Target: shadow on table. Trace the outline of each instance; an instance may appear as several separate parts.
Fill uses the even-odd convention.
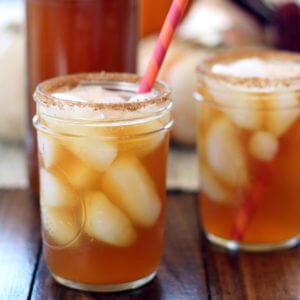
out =
[[[75,290],[65,287],[59,284],[51,277],[47,285],[48,287],[48,295],[47,299],[103,299],[115,299],[113,300],[122,299],[136,299],[151,300],[153,299],[158,300],[162,299],[162,291],[159,279],[156,276],[151,282],[140,288],[135,289],[131,291],[128,291],[116,293],[92,293]]]

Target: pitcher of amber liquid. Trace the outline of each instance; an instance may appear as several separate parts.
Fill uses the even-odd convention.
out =
[[[123,72],[135,72],[136,66],[136,56],[138,13],[138,0],[132,0],[42,0],[26,0],[27,35],[27,98],[26,145],[30,188],[34,195],[38,195],[38,185],[36,137],[32,124],[32,118],[35,112],[35,107],[32,97],[33,91],[38,83],[55,76],[78,72],[114,71]]]

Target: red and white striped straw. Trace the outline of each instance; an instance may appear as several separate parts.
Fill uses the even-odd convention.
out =
[[[138,93],[147,93],[151,90],[156,79],[162,64],[176,28],[180,21],[183,15],[189,0],[173,0],[172,4],[169,11],[164,23],[158,39],[155,46],[153,53],[149,62],[145,73],[141,81],[139,88]]]

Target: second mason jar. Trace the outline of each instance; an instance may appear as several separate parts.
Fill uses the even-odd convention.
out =
[[[200,216],[205,234],[210,241],[226,248],[235,250],[240,249],[254,251],[272,250],[293,246],[299,242],[300,226],[300,175],[299,171],[300,161],[299,151],[300,143],[300,109],[299,105],[300,75],[300,56],[284,52],[260,51],[239,51],[220,55],[206,61],[198,67],[198,89],[196,95],[199,113],[198,130],[198,152],[201,183]]]

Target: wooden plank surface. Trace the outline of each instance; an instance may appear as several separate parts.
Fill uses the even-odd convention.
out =
[[[257,254],[242,253],[238,254],[224,252],[208,243],[201,237],[197,217],[196,194],[169,193],[167,214],[164,257],[156,279],[142,288],[129,292],[117,293],[108,295],[80,292],[65,288],[54,282],[50,275],[40,254],[40,243],[38,207],[36,202],[30,198],[26,192],[20,190],[0,191],[0,300],[33,299],[37,300],[44,299],[150,299],[158,300],[197,299],[262,299],[287,300],[300,299],[300,252],[299,247],[293,249],[271,253]]]
[[[205,243],[204,252],[206,263],[209,286],[209,293],[212,299],[225,299],[232,300],[237,299],[287,300],[300,299],[300,252],[298,247],[292,249],[279,251],[271,253],[242,253],[238,254],[226,252]]]
[[[9,299],[17,300],[26,298],[30,292],[32,282],[38,257],[40,245],[39,220],[38,207],[37,202],[31,199],[27,193],[23,191],[1,191],[0,194],[0,300]]]
[[[144,287],[131,292],[127,292],[105,296],[97,295],[97,299],[133,299],[166,299],[170,300],[179,299],[205,299],[207,294],[206,289],[205,277],[198,237],[197,222],[195,211],[195,197],[192,195],[170,195],[168,201],[168,206],[167,210],[164,255],[157,277],[154,281]],[[50,276],[43,261],[41,261],[38,268],[37,277],[33,287],[32,299],[89,299],[95,297],[95,294],[75,291],[59,286]]]

